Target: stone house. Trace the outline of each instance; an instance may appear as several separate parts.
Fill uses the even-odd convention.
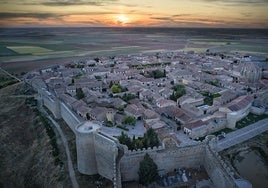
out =
[[[75,96],[76,94],[76,87],[74,86],[67,86],[66,89],[66,93],[70,94],[71,96]]]
[[[176,102],[175,102],[171,100],[165,99],[160,99],[156,101],[156,106],[160,108],[171,106],[176,106]]]
[[[129,116],[132,116],[136,119],[140,119],[142,118],[143,110],[144,109],[140,108],[134,104],[130,104],[132,105],[128,105],[124,110],[125,114]]]

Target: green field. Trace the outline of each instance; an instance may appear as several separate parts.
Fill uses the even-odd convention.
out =
[[[213,45],[218,46],[227,45],[230,43],[226,42],[222,42],[208,41],[201,41],[203,42],[197,41],[190,41],[194,44],[199,44],[203,45],[201,44],[206,45]]]
[[[18,54],[14,51],[10,49],[6,48],[6,46],[4,46],[0,45],[0,56],[11,56],[16,55]]]
[[[52,53],[55,51],[48,49],[37,46],[7,46],[7,48],[13,51],[14,51],[19,54],[30,54],[34,55],[47,54]]]
[[[179,51],[188,51],[186,52],[190,51],[193,51],[197,53],[205,52],[207,49],[208,48],[200,48],[188,47],[190,48],[185,48]]]

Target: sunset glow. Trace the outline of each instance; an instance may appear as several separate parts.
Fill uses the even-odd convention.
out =
[[[18,0],[0,0],[0,26],[7,27],[30,27],[34,26],[38,27],[55,26],[75,26],[98,27],[139,27],[143,26],[154,27],[232,27],[259,28],[268,28],[268,14],[266,13],[268,9],[268,2],[265,0],[257,0],[253,1],[249,0],[195,0],[191,1],[185,0],[146,0],[142,1],[126,0],[71,0],[24,0],[23,2]]]
[[[124,26],[130,22],[130,19],[123,14],[121,14],[117,16],[116,19],[116,24]]]

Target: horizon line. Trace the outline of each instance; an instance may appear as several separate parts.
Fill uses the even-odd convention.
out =
[[[0,29],[29,29],[34,28],[38,29],[47,28],[104,28],[108,29],[109,28],[130,29],[141,28],[141,29],[145,28],[150,29],[160,28],[175,29],[235,29],[254,30],[268,30],[268,26],[267,28],[258,27],[260,28],[244,27],[186,27],[188,26],[184,27],[166,26],[17,26],[4,26]]]

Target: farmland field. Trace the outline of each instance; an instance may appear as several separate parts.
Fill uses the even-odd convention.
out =
[[[37,46],[7,46],[7,48],[16,52],[19,54],[33,54],[31,55],[45,54],[53,52],[53,50],[51,50]]]
[[[0,28],[0,66],[14,74],[19,74],[23,71],[30,71],[30,70],[47,66],[54,64],[64,63],[83,58],[93,58],[97,56],[104,56],[141,53],[143,52],[152,53],[160,51],[187,51],[204,52],[208,49],[212,52],[225,52],[229,53],[236,52],[243,52],[249,54],[259,54],[268,57],[268,30],[254,29],[220,29],[176,28],[27,28]]]
[[[180,51],[187,51],[185,52],[192,51],[193,51],[197,53],[205,52],[207,49],[208,48],[197,48],[191,47],[193,48],[188,47],[190,48],[185,48]]]

